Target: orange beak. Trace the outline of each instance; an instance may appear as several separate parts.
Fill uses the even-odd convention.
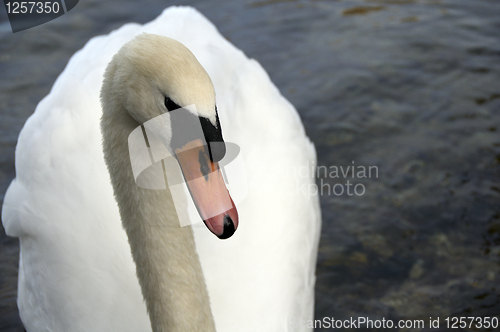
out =
[[[221,239],[226,239],[233,235],[238,226],[238,214],[236,208],[227,188],[218,162],[213,162],[210,160],[208,148],[200,139],[196,139],[187,143],[181,148],[175,150],[176,156],[187,184],[190,194],[199,213],[205,224],[211,232]]]

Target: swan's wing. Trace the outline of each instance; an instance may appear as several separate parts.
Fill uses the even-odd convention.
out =
[[[209,71],[214,81],[218,98],[222,124],[226,140],[239,144],[244,158],[248,187],[248,197],[238,206],[240,225],[234,236],[226,242],[218,242],[207,236],[202,229],[196,229],[197,243],[211,294],[218,294],[212,298],[213,310],[218,326],[223,331],[229,331],[231,326],[241,326],[241,331],[295,331],[308,330],[300,323],[313,318],[315,270],[316,256],[319,238],[320,218],[318,198],[314,193],[316,189],[311,171],[315,169],[316,159],[314,147],[305,135],[303,127],[295,110],[281,95],[259,64],[255,60],[239,59],[235,50],[233,62],[226,58],[219,64],[219,68],[235,67],[232,74]]]

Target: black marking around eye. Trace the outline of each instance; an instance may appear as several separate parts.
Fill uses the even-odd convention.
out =
[[[200,170],[204,177],[206,181],[208,181],[210,170],[210,169],[207,162],[207,158],[205,153],[202,149],[199,153],[199,156]]]
[[[213,162],[217,162],[221,160],[224,156],[226,151],[221,129],[220,123],[218,115],[217,108],[215,108],[216,114],[216,123],[217,124],[213,125],[208,118],[202,117],[200,115],[199,119],[205,138],[205,140],[209,146],[210,158]]]
[[[165,105],[167,109],[168,112],[170,112],[176,109],[180,108],[180,106],[174,102],[168,97],[166,95],[165,100]]]
[[[216,108],[216,122],[214,126],[208,118],[192,114],[189,110],[181,110],[171,113],[170,115],[172,135],[170,145],[173,150],[184,147],[183,146],[188,142],[198,139],[204,140],[207,143],[208,147],[207,155],[212,162],[218,162],[223,158],[226,152],[226,148],[223,138],[219,118]],[[165,101],[166,106],[171,105],[171,110],[181,108],[166,96]],[[195,130],[201,126],[202,131]]]

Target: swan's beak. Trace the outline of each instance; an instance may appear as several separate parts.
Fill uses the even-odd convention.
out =
[[[183,173],[185,179],[190,193],[202,219],[211,232],[221,239],[226,239],[233,235],[238,226],[238,214],[235,206],[225,185],[221,170],[218,162],[211,162],[207,146],[203,144],[199,138],[189,142],[179,149],[175,149],[176,156]]]

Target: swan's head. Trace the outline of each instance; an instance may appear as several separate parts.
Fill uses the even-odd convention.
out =
[[[143,33],[123,46],[110,63],[106,71],[101,95],[104,111],[119,113],[125,111],[141,125],[147,123],[149,127],[177,159],[194,202],[203,220],[212,233],[223,239],[232,236],[238,225],[238,215],[234,204],[228,194],[218,163],[225,155],[225,147],[215,101],[215,92],[211,79],[193,54],[181,43],[170,38]],[[219,195],[229,197],[230,205],[228,210],[227,199]],[[201,178],[205,181],[192,181]]]

